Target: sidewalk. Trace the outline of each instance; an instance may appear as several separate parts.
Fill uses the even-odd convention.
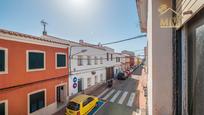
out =
[[[136,115],[146,115],[146,110],[147,104],[146,106],[147,100],[146,95],[144,90],[147,86],[147,73],[144,68],[143,70],[142,68],[142,72],[141,75],[133,75],[133,78],[139,81],[138,84],[138,86],[136,88],[137,94],[138,96],[136,100],[137,107],[139,107]]]

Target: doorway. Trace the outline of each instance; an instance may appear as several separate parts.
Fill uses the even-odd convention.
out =
[[[78,92],[81,92],[82,90],[82,79],[80,79],[82,78],[78,79]]]
[[[59,107],[65,103],[66,103],[66,85],[60,85],[56,87],[56,97],[57,107]]]

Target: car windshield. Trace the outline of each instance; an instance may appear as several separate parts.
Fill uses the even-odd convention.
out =
[[[79,110],[80,106],[80,105],[74,102],[69,102],[67,106],[67,108],[75,111]]]

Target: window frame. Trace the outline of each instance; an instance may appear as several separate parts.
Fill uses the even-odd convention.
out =
[[[106,54],[107,58],[107,61],[109,61],[109,53]]]
[[[113,61],[113,54],[111,54],[111,61]]]
[[[91,85],[92,87],[92,79],[93,78],[89,77],[87,79],[87,87],[88,89]],[[89,80],[90,78],[90,82]]]
[[[103,82],[104,81],[102,72],[100,75],[100,81]]]
[[[31,92],[27,94],[27,105],[28,115],[36,112],[40,110],[45,108],[47,105],[47,94],[46,89],[42,89],[38,90]],[[31,113],[30,112],[30,95],[34,94],[44,91],[44,107],[37,110]]]
[[[120,57],[116,57],[116,62],[120,62]]]
[[[58,69],[62,69],[67,68],[67,53],[61,52],[56,52],[55,55],[55,68]],[[65,55],[65,66],[63,67],[58,67],[57,64],[58,66],[57,61],[57,57],[58,53],[60,55]]]
[[[77,66],[83,66],[83,56],[81,55],[77,55]],[[79,59],[79,57],[80,57],[80,58]]]
[[[8,74],[8,49],[6,48],[0,47],[0,50],[4,50],[5,52],[5,63],[4,61],[5,65],[5,70],[0,72],[0,76],[2,74]]]
[[[98,78],[97,74],[96,76],[95,74],[95,84],[99,83],[98,80],[99,82]]]
[[[28,72],[41,71],[46,70],[46,52],[45,51],[37,50],[26,50],[26,71]],[[44,55],[44,67],[39,69],[40,68],[36,69],[29,69],[29,54],[30,52],[39,53],[43,53]]]
[[[94,64],[97,65],[98,65],[98,57],[96,55],[94,58]]]
[[[87,56],[87,65],[92,65],[91,60],[91,56]]]
[[[2,100],[1,99],[0,104],[4,103],[5,105],[5,115],[8,115],[8,100]]]
[[[100,57],[100,64],[103,64],[103,57]]]

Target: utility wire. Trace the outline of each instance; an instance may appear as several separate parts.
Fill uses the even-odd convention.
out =
[[[130,38],[117,41],[113,42],[105,43],[101,45],[109,45],[113,44],[127,41],[135,39],[142,38],[147,36],[145,33],[144,35],[140,35],[135,37]]]

